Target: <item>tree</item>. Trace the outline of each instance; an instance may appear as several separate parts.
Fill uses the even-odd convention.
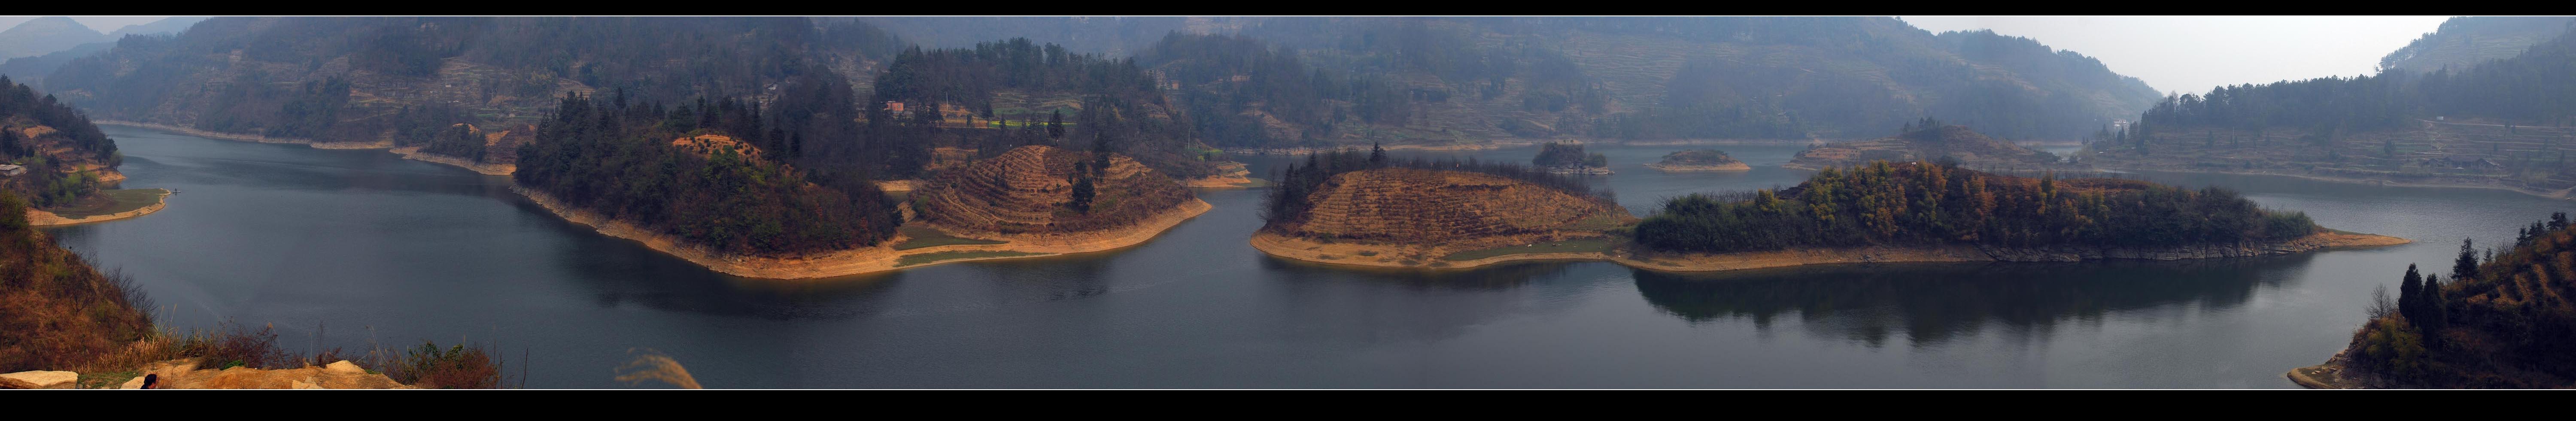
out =
[[[2410,264],[2403,276],[2399,288],[2398,311],[2401,316],[2412,322],[2422,320],[2423,280],[2415,265]]]
[[[1376,142],[1372,142],[1371,153],[1369,157],[1369,163],[1373,166],[1378,166],[1383,164],[1386,160],[1386,155],[1385,151],[1380,144]]]
[[[2451,271],[2450,278],[2455,280],[2472,279],[2477,279],[2479,275],[2479,261],[2473,243],[2473,239],[2464,238],[2459,254]]]
[[[1093,178],[1087,175],[1078,175],[1077,180],[1072,187],[1071,200],[1068,205],[1079,213],[1088,213],[1096,194]]]
[[[1063,126],[1063,121],[1060,109],[1051,112],[1050,118],[1046,125],[1048,138],[1053,139],[1060,139],[1063,137],[1065,130]]]

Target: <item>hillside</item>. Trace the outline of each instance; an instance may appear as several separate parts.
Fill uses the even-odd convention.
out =
[[[35,56],[66,50],[82,44],[107,41],[112,39],[67,17],[56,16],[32,19],[5,30],[0,30],[0,59]]]
[[[2576,18],[2536,16],[2463,16],[2450,18],[2440,25],[2435,32],[2428,33],[2382,58],[2378,67],[2384,71],[2402,71],[2416,73],[2428,73],[2446,69],[2460,71],[2488,61],[2514,57],[2530,47],[2568,32],[2571,24],[2576,24]]]
[[[1074,53],[1063,47],[1022,38],[980,43],[969,49],[907,49],[894,55],[864,101],[869,137],[887,149],[880,175],[890,178],[911,178],[924,169],[940,166],[939,150],[970,152],[980,158],[993,157],[1020,145],[1062,143],[1129,156],[1158,171],[1177,177],[1192,178],[1214,175],[1217,168],[1192,130],[1188,117],[1155,88],[1156,79],[1130,60],[1095,54]]]
[[[76,109],[60,103],[51,95],[39,95],[27,86],[0,75],[0,164],[19,165],[25,174],[0,175],[0,189],[26,199],[33,207],[46,208],[72,205],[91,198],[100,186],[124,178],[116,170],[123,160],[114,143]]]
[[[1419,268],[1461,268],[1535,258],[1595,258],[1612,243],[1607,231],[1635,220],[1605,192],[1591,192],[1581,180],[1519,165],[1389,159],[1347,151],[1311,156],[1307,164],[1289,166],[1265,199],[1265,224],[1251,244],[1271,255],[1304,261],[1367,266]]]
[[[1628,139],[1721,138],[1798,139],[1878,132],[1927,115],[1981,127],[2005,137],[2074,139],[2153,104],[2157,92],[2135,79],[2117,75],[2092,58],[2051,49],[2032,40],[1980,32],[1935,35],[1890,18],[1270,18],[1242,26],[1232,37],[1175,34],[1138,55],[1140,63],[1175,76],[1167,87],[1195,107],[1241,116],[1237,121],[1202,128],[1210,143],[1277,147],[1381,142],[1392,145],[1480,144],[1493,139],[1562,137]]]
[[[619,92],[637,102],[673,104],[705,97],[748,96],[775,109],[798,109],[798,115],[773,115],[809,138],[847,138],[856,129],[801,123],[821,111],[835,120],[851,118],[855,107],[813,108],[857,80],[867,80],[873,58],[892,53],[864,39],[869,33],[842,25],[823,25],[801,18],[640,18],[478,17],[388,18],[294,17],[224,17],[203,20],[177,36],[127,36],[105,53],[71,61],[46,78],[44,89],[86,108],[93,117],[281,139],[425,146],[435,133],[457,124],[519,126],[536,124],[564,93]],[[460,157],[508,158],[511,151],[483,154],[458,151]]]
[[[101,273],[71,251],[57,246],[50,236],[31,228],[26,217],[27,204],[12,193],[0,192],[0,373],[67,367],[124,349],[129,342],[155,334],[149,314],[144,311],[152,305],[129,286],[130,280]]]
[[[130,35],[151,35],[176,34],[185,31],[197,23],[210,18],[205,16],[173,16],[151,22],[131,25],[116,29],[107,34],[108,39],[117,39]]]
[[[2562,126],[2576,121],[2576,106],[2561,100],[2576,93],[2576,80],[2564,77],[2564,69],[2576,62],[2576,34],[2560,34],[2507,59],[2425,73],[2389,71],[2373,76],[2319,79],[2224,87],[2209,92],[2170,97],[2143,114],[2138,124],[2090,144],[2084,162],[2110,168],[2213,171],[2291,175],[2348,181],[2503,188],[2552,197],[2565,197],[2576,181],[2566,157],[2572,132]],[[2453,38],[2445,33],[2429,34],[2428,39]],[[2446,30],[2465,30],[2459,25],[2445,25]]]
[[[1016,234],[1037,233],[1067,233],[1119,228],[1165,213],[1195,198],[1175,180],[1122,155],[1075,152],[1049,146],[1030,145],[943,172],[929,179],[929,188],[915,192],[912,200],[919,215],[934,225],[956,232]],[[1099,172],[1090,169],[1106,162]]]
[[[2021,169],[2039,169],[2065,167],[2054,154],[2033,150],[1986,136],[1965,126],[1941,124],[1937,121],[1924,121],[1921,128],[1908,126],[1908,131],[1896,136],[1870,140],[1832,143],[1813,147],[1798,154],[1786,166],[1791,168],[1816,169],[1839,167],[1855,167],[1876,161],[1908,162],[1949,160],[1970,168]]]
[[[2438,264],[2421,273],[2411,264],[2400,278],[2397,294],[2379,293],[2372,318],[2353,334],[2353,342],[2324,365],[2293,370],[2291,377],[2306,386],[2324,388],[2576,388],[2576,308],[2576,260],[2576,231],[2571,231],[2566,213],[2560,212],[2525,229],[2509,251],[2482,253],[2465,241],[2447,276],[2437,273]]]

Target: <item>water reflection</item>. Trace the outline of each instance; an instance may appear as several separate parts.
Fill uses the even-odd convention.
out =
[[[1411,269],[1354,267],[1316,263],[1268,256],[1264,256],[1261,267],[1269,272],[1287,275],[1276,277],[1285,280],[1306,280],[1327,279],[1337,281],[1354,281],[1399,286],[1414,290],[1442,289],[1457,290],[1508,290],[1537,279],[1563,276],[1575,262],[1542,262],[1505,264],[1466,271],[1435,271]]]
[[[1632,269],[1638,290],[1654,308],[1696,324],[1745,318],[1767,333],[1781,317],[1795,317],[1811,335],[1840,338],[1878,348],[1899,336],[1912,347],[1933,346],[1994,331],[2022,343],[2045,341],[2061,324],[2097,322],[2110,314],[2128,312],[2229,312],[2245,304],[2262,288],[2278,288],[2297,279],[2313,255],[2181,261],[2118,261],[2079,263],[2042,263],[1851,265],[1700,275],[1684,275]]]

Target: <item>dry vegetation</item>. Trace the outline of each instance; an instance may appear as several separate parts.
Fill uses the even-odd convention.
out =
[[[1604,212],[1625,215],[1625,211],[1583,196],[1502,177],[1477,173],[1399,168],[1387,168],[1338,174],[1308,198],[1314,205],[1305,219],[1286,223],[1280,231],[1301,237],[1430,243],[1556,231]]]
[[[928,188],[912,195],[917,212],[935,225],[962,232],[1019,233],[1068,233],[1124,227],[1163,213],[1193,198],[1179,183],[1124,156],[1112,156],[1099,181],[1097,195],[1087,212],[1073,206],[1077,165],[1095,162],[1091,154],[1044,146],[1022,146],[998,156],[936,174]]]

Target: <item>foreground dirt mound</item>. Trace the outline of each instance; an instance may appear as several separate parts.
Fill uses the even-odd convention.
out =
[[[1050,233],[1077,232],[1123,227],[1166,212],[1193,198],[1182,184],[1123,155],[1112,155],[1100,178],[1094,181],[1096,194],[1087,213],[1072,207],[1077,163],[1096,162],[1087,154],[1041,145],[1019,147],[996,157],[944,171],[933,177],[914,199],[923,218],[942,227],[972,232],[1019,233]]]
[[[1497,176],[1468,172],[1389,168],[1349,172],[1334,176],[1308,198],[1314,205],[1307,218],[1288,227],[1288,233],[1304,237],[1397,240],[1415,244],[1459,239],[1534,233],[1560,230],[1592,217],[1615,213],[1617,218],[1626,212],[1576,194]]]
[[[385,375],[370,372],[348,361],[339,361],[320,367],[307,367],[291,369],[255,369],[243,367],[220,369],[200,369],[194,360],[177,360],[154,364],[142,372],[157,376],[156,389],[410,389],[414,387],[395,382]],[[119,387],[125,389],[143,388],[143,377],[138,376]]]
[[[2012,143],[1988,137],[1963,126],[1951,125],[1932,129],[1914,131],[1897,136],[1863,141],[1836,143],[1801,152],[1787,166],[1793,168],[1849,167],[1882,160],[1894,162],[1926,161],[1949,157],[1971,166],[2002,165],[2035,166],[2053,164],[2055,159]]]

